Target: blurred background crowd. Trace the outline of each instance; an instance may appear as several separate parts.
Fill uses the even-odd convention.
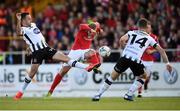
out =
[[[101,45],[106,45],[114,49],[119,49],[119,44],[118,42],[119,38],[129,30],[134,28],[138,19],[144,17],[150,20],[152,24],[153,33],[157,35],[161,46],[166,49],[180,49],[180,0],[1,0],[0,3],[0,52],[9,51],[21,51],[26,49],[26,46],[23,40],[19,39],[16,34],[16,23],[15,12],[29,12],[32,16],[34,21],[37,25],[43,34],[47,42],[50,46],[60,50],[69,50],[72,45],[80,23],[86,23],[88,19],[92,19],[98,21],[101,25],[104,31],[100,36],[101,36],[93,41],[92,48],[98,49]],[[171,61],[180,61],[180,51],[167,53]],[[117,58],[109,57],[110,61],[114,62]],[[155,54],[158,62],[159,59],[159,54]],[[113,56],[119,56],[118,54]]]

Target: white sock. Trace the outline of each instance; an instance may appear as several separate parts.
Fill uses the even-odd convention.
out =
[[[134,96],[132,95],[136,92],[135,91],[139,90],[137,89],[139,88],[144,84],[144,80],[142,79],[137,79],[139,80],[135,80],[134,82],[130,87],[127,94],[130,96]]]
[[[70,66],[79,68],[84,69],[89,66],[88,64],[84,64],[76,61],[77,60],[69,60],[68,63]]]
[[[27,75],[25,78],[24,83],[20,91],[23,93],[24,93],[24,92],[31,81],[31,78]]]
[[[100,96],[108,89],[109,89],[109,88],[111,85],[113,81],[111,77],[109,77],[109,78],[105,80],[103,84],[99,90],[97,95],[101,95]]]

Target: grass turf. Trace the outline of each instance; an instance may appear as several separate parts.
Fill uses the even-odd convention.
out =
[[[86,109],[93,110],[118,110],[123,109],[132,110],[130,109],[137,110],[141,109],[146,110],[175,110],[180,109],[180,97],[174,97],[152,98],[135,98],[135,101],[131,102],[123,100],[123,98],[102,98],[101,101],[97,102],[92,102],[90,98],[52,98],[48,99],[38,98],[23,98],[22,100],[16,101],[15,101],[11,98],[7,98],[3,97],[5,98],[0,98],[0,110],[35,110],[33,109],[39,110],[61,110],[74,110],[72,109],[78,110],[82,110]]]

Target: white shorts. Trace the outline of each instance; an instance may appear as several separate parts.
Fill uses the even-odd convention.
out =
[[[74,60],[80,61],[84,61],[84,57],[85,53],[89,51],[91,49],[79,49],[77,50],[70,50],[69,55],[68,53],[68,57],[69,57]],[[63,66],[70,66],[66,63],[64,63]]]
[[[152,71],[151,71],[153,63],[155,62],[152,61],[142,61],[142,62],[144,66],[148,76],[150,76],[150,75]]]

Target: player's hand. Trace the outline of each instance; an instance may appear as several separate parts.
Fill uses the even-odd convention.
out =
[[[97,34],[99,34],[103,33],[103,29],[99,28],[96,29]]]
[[[21,20],[21,13],[16,13],[16,18],[19,20]]]
[[[91,29],[91,33],[95,33],[97,32],[93,29]]]
[[[166,65],[166,69],[171,73],[172,71],[172,67],[168,62]]]
[[[103,32],[103,29],[101,29],[100,24],[99,22],[95,22],[96,26],[96,29],[95,29],[98,35],[99,34]]]
[[[99,28],[100,30],[100,23],[99,22],[95,22],[96,28],[96,29]]]
[[[26,52],[28,56],[32,55],[32,52],[29,47],[26,49]]]

